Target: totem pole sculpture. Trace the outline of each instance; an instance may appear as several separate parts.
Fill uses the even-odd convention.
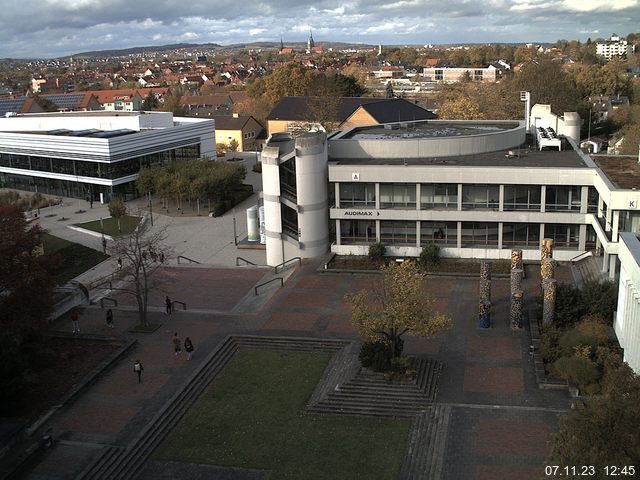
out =
[[[490,263],[486,261],[482,261],[480,268],[479,303],[479,328],[489,328],[490,326],[491,291],[491,282]]]
[[[510,314],[510,318],[511,328],[515,330],[522,328],[523,314],[523,290],[517,290],[511,294]]]

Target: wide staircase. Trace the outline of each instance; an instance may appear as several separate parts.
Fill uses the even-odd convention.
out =
[[[601,281],[606,279],[606,275],[602,271],[602,258],[589,255],[582,258],[576,261],[571,262],[571,268],[574,279],[580,289],[585,282],[596,281]]]
[[[307,407],[307,411],[322,413],[396,417],[413,417],[429,409],[435,399],[437,388],[437,383],[441,368],[440,362],[431,359],[413,358],[413,367],[416,372],[415,378],[403,378],[390,380],[382,373],[372,371],[366,368],[358,368],[354,376],[334,385],[333,388],[325,388],[326,394],[321,398],[312,400]]]
[[[284,351],[311,351],[338,352],[350,343],[342,340],[295,337],[264,337],[248,336],[229,336],[211,353],[199,368],[154,417],[136,436],[126,447],[116,446],[105,446],[100,454],[76,479],[93,480],[132,479],[136,477],[149,457],[205,390],[211,382],[226,366],[232,359],[240,348],[260,348]]]

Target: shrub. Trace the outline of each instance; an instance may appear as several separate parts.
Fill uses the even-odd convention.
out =
[[[370,260],[378,262],[382,260],[386,252],[386,246],[381,242],[377,242],[369,245],[368,257]]]
[[[554,363],[562,354],[562,350],[559,345],[560,330],[553,325],[543,326],[540,338],[540,349],[545,363],[550,364]]]
[[[613,320],[613,313],[617,307],[617,284],[611,281],[589,281],[584,283],[582,293],[583,300],[587,313],[591,315],[599,315],[610,326]]]
[[[389,380],[399,379],[408,377],[413,378],[416,374],[416,370],[413,368],[412,363],[410,358],[405,356],[398,357],[391,358],[389,369],[389,373],[386,378]]]
[[[365,342],[360,349],[359,359],[363,367],[370,368],[375,371],[386,371],[390,368],[391,351],[391,347],[388,343],[380,341],[374,342]]]
[[[573,356],[569,357],[562,357],[552,364],[554,369],[562,378],[569,379],[576,381],[581,389],[597,380],[600,376],[600,372],[596,364],[589,359],[582,356]]]
[[[421,251],[418,262],[421,268],[427,269],[436,265],[440,263],[440,247],[433,243],[424,246]]]

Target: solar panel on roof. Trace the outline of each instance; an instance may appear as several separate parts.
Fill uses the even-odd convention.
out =
[[[21,109],[26,99],[23,97],[16,99],[10,99],[0,100],[0,115],[4,116],[8,112],[19,112]]]
[[[59,108],[64,109],[70,109],[78,107],[82,102],[84,98],[84,94],[53,94],[43,96],[48,100],[56,104]]]
[[[82,136],[89,136],[99,132],[101,131],[97,129],[84,129],[86,130],[74,131],[71,132],[67,135],[72,136],[77,136],[75,137]]]
[[[52,135],[66,135],[71,132],[70,130],[66,129],[57,129],[49,131],[48,130],[47,134]]]

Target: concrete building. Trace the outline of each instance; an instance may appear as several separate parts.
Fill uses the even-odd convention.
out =
[[[618,292],[618,304],[614,322],[614,329],[620,345],[624,350],[624,359],[635,372],[640,374],[640,240],[637,233],[624,232],[620,234],[619,255],[621,265]]]
[[[461,81],[467,78],[475,81],[494,82],[499,78],[500,71],[491,64],[487,67],[443,67],[425,66],[422,74],[426,81],[452,83]]]
[[[633,44],[629,44],[626,40],[622,39],[618,36],[612,35],[609,40],[605,40],[604,42],[598,42],[596,45],[596,55],[604,57],[608,61],[616,57],[629,57],[634,53],[635,49]]]
[[[314,146],[324,144],[324,134],[309,133],[301,144],[285,134],[270,137],[263,155],[263,177],[266,223],[271,234],[267,236],[267,260],[270,265],[280,264],[283,258],[316,256],[330,250],[338,254],[366,254],[371,243],[383,241],[390,256],[418,256],[425,245],[436,242],[444,257],[508,259],[512,248],[523,249],[524,260],[540,260],[539,246],[543,238],[554,240],[554,258],[566,261],[587,250],[602,255],[602,270],[612,278],[616,275],[619,231],[640,230],[640,192],[620,182],[630,177],[603,162],[598,164],[577,148],[580,118],[570,111],[561,117],[552,114],[547,106],[534,106],[531,112],[529,130],[523,121],[443,121],[433,120],[353,127],[331,135],[327,140],[326,175],[324,150]],[[301,217],[312,211],[317,219],[328,219],[328,238],[315,226],[310,233]],[[552,143],[541,145],[537,128],[552,129],[557,133]],[[304,162],[313,157],[317,168],[313,175],[307,166],[301,172],[296,169],[299,158]],[[304,185],[312,184],[317,196],[309,195]],[[327,204],[321,186],[328,181]]]
[[[134,183],[141,167],[166,164],[170,162],[203,157],[215,158],[215,123],[211,120],[188,118],[174,118],[170,112],[98,112],[45,113],[18,115],[0,119],[0,187],[6,187],[77,198],[91,197],[96,201],[107,201],[113,194],[131,198],[137,196]]]

